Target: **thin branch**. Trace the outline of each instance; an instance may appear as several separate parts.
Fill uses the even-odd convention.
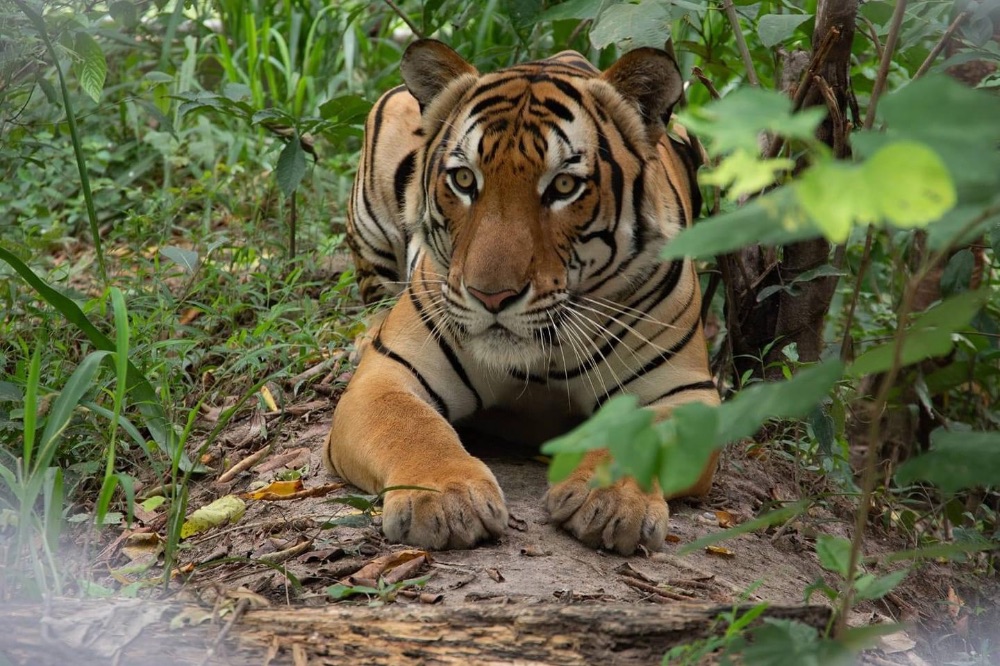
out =
[[[571,33],[568,38],[566,42],[567,46],[571,45],[579,35],[591,25],[593,19],[585,19],[580,21]]]
[[[855,284],[844,325],[844,332],[841,345],[840,358],[847,362],[849,353],[850,331],[859,297],[861,290],[862,282],[870,264],[871,252],[874,233],[874,227],[869,225],[866,235],[865,243],[861,260],[855,282]]]
[[[425,36],[417,26],[399,6],[392,0],[384,0],[387,5],[404,21],[414,35],[422,40]]]
[[[876,78],[873,87],[863,127],[870,130],[874,123],[878,100],[884,88],[898,39],[908,0],[898,0],[892,17],[889,31]]]
[[[864,23],[868,30],[867,35],[874,45],[875,46],[877,59],[881,61],[883,54],[883,47],[878,37],[876,29],[870,20],[862,14],[860,17]]]
[[[760,82],[755,70],[752,57],[750,53],[739,23],[739,19],[734,6],[732,0],[723,0],[723,5],[730,24],[732,28],[737,45],[746,69],[748,81],[755,87],[760,87]]]
[[[692,69],[692,74],[705,86],[713,100],[717,100],[721,98],[721,95],[715,87],[711,80],[709,80],[700,67],[694,66]]]
[[[913,76],[913,79],[917,79],[925,74],[941,52],[949,40],[960,25],[972,12],[967,11],[963,11],[956,17],[946,30]]]
[[[846,135],[846,125],[844,119],[834,92],[828,83],[821,77],[817,75],[813,77],[813,84],[818,90],[826,103],[831,122],[833,129],[832,135],[834,155],[839,158],[845,156],[844,143]]]

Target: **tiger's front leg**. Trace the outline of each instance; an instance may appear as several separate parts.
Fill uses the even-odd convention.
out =
[[[404,319],[409,302],[405,297],[395,307],[363,353],[361,363],[337,407],[324,451],[326,467],[367,492],[376,493],[393,486],[417,486],[428,490],[391,490],[384,496],[383,531],[389,540],[431,549],[469,548],[480,542],[497,538],[506,530],[508,516],[503,494],[489,467],[466,452],[453,428],[438,409],[452,397],[443,392],[458,382],[435,380],[433,389],[413,364],[419,356],[406,350],[428,352],[424,339],[407,340],[406,335],[413,327],[393,328],[396,319]]]

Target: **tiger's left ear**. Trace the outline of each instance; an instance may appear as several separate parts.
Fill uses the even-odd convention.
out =
[[[683,90],[683,82],[678,66],[672,56],[660,49],[645,47],[628,52],[607,70],[603,74],[601,78],[612,86],[627,100],[637,105],[651,141],[655,143],[658,139],[670,117],[674,105],[680,100]]]
[[[450,47],[439,41],[431,39],[420,39],[409,46],[403,54],[400,67],[403,80],[408,90],[418,101],[423,112],[431,104],[450,83],[465,75],[478,76],[477,70]]]

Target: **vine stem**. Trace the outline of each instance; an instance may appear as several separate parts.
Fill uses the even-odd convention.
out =
[[[836,616],[835,637],[840,638],[847,629],[847,620],[854,596],[854,582],[859,564],[875,485],[879,436],[881,427],[880,417],[887,404],[889,394],[902,367],[902,351],[906,330],[906,322],[910,315],[917,290],[923,279],[948,257],[958,242],[979,225],[1000,211],[1000,206],[991,206],[964,226],[962,230],[952,238],[948,245],[937,252],[908,280],[899,309],[896,334],[892,337],[894,346],[892,364],[880,382],[873,409],[862,476],[862,491],[856,516],[846,579],[839,600],[840,604]]]
[[[760,87],[760,82],[755,70],[752,57],[749,50],[740,25],[738,16],[732,0],[723,0],[723,6],[732,28],[739,52],[740,52],[747,74],[748,81],[755,87]]]
[[[873,126],[879,98],[884,88],[893,56],[899,36],[902,21],[904,17],[907,4],[907,0],[897,0],[883,52],[876,78],[874,82],[869,103],[864,122],[864,128],[869,129]]]

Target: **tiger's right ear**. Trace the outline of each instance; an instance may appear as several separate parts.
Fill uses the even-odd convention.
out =
[[[478,75],[478,71],[450,47],[439,41],[431,39],[421,39],[411,44],[404,52],[400,66],[403,80],[410,93],[418,100],[422,111],[453,81],[464,75]]]

